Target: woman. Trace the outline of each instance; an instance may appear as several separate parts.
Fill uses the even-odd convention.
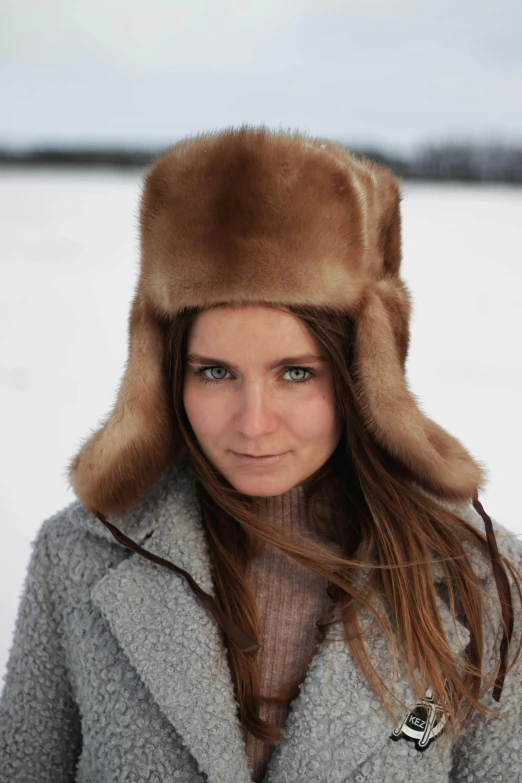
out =
[[[521,545],[513,538],[499,536],[500,554],[490,521],[477,496],[484,483],[483,469],[454,437],[423,415],[407,387],[404,372],[409,340],[410,297],[399,276],[401,255],[399,183],[390,170],[326,142],[259,129],[242,128],[185,140],[158,159],[146,175],[141,208],[141,271],[129,319],[129,360],[113,412],[70,463],[70,479],[79,500],[44,523],[35,541],[12,646],[0,713],[1,781],[209,781],[213,783],[292,782],[517,780],[522,775],[520,647]]]

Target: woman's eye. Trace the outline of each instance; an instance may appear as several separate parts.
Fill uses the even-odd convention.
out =
[[[222,381],[227,372],[224,367],[201,367],[197,370],[196,375],[200,375],[203,383],[214,383],[217,381]],[[215,375],[211,376],[205,375],[206,372],[215,373]]]
[[[308,368],[302,367],[294,367],[289,369],[285,372],[285,376],[287,373],[292,376],[289,380],[303,383],[309,381],[311,378],[312,371]],[[303,376],[304,372],[308,374],[308,378]]]

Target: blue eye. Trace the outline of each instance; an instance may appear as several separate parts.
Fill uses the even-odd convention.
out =
[[[305,373],[309,373],[309,376],[305,378],[294,378],[293,381],[297,383],[306,383],[310,381],[312,376],[313,372],[311,368],[301,367],[291,367],[286,370],[285,374],[294,372]]]
[[[216,371],[220,373],[226,374],[228,371],[224,367],[216,366],[201,366],[196,369],[193,373],[203,384],[211,384],[218,383],[224,379],[224,375],[215,379],[203,374],[209,371]]]

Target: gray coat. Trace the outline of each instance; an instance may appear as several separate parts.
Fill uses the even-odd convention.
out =
[[[35,540],[18,615],[0,707],[0,783],[143,783],[203,783],[247,783],[250,778],[229,670],[222,649],[219,627],[181,577],[118,544],[104,526],[75,502],[43,523]],[[282,742],[274,751],[265,779],[271,783],[327,783],[487,781],[522,781],[521,732],[522,678],[520,668],[507,675],[500,707],[515,714],[510,718],[473,718],[452,752],[439,738],[422,752],[407,740],[391,741],[392,723],[343,642],[324,642],[311,664],[298,696],[292,703]],[[108,518],[142,546],[188,570],[204,590],[214,593],[192,470],[184,465],[165,474],[144,499],[121,515]],[[389,644],[376,629],[367,642],[384,677],[391,671]],[[467,631],[459,622],[455,628],[442,597],[439,606],[448,637],[466,643]],[[401,672],[394,692],[413,708],[414,700],[406,678]],[[498,540],[501,548],[522,563],[522,548],[517,540]],[[477,573],[495,590],[486,558],[476,558]],[[470,505],[459,511],[482,530],[482,521]]]

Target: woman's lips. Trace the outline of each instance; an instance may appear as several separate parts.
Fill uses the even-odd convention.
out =
[[[255,457],[235,452],[232,452],[236,458],[244,464],[261,465],[268,465],[273,464],[281,460],[282,458],[287,452],[279,453],[281,454],[263,456],[261,457]]]

